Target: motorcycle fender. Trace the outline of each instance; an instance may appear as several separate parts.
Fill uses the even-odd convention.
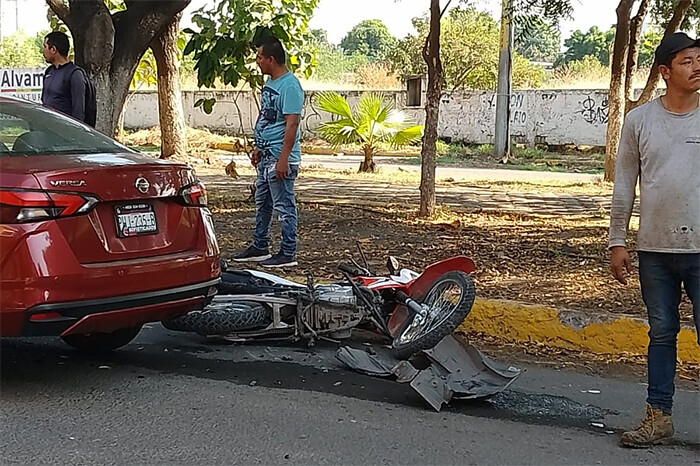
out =
[[[405,291],[411,298],[420,302],[433,284],[438,278],[447,273],[453,271],[461,271],[467,273],[474,271],[476,267],[474,262],[469,258],[465,256],[456,256],[430,265],[412,282],[407,285]],[[398,305],[392,314],[387,325],[390,334],[395,337],[399,334],[410,314],[406,307]]]
[[[419,302],[422,299],[433,284],[438,278],[447,273],[453,271],[461,271],[468,274],[474,271],[476,267],[474,262],[469,258],[465,256],[457,256],[434,263],[427,267],[413,282],[408,285],[408,295]]]

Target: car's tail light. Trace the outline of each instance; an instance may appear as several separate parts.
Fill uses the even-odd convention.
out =
[[[207,207],[207,195],[205,187],[200,181],[195,183],[185,187],[181,189],[180,193],[180,197],[186,205],[191,206]]]
[[[59,218],[88,213],[99,201],[96,197],[86,194],[24,190],[0,189],[0,223],[5,224],[27,223]]]

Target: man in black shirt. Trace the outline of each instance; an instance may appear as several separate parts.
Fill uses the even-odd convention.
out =
[[[46,106],[82,121],[86,121],[86,78],[84,73],[67,58],[70,50],[69,39],[65,33],[58,31],[54,31],[45,36],[44,44],[42,52],[47,62],[51,64],[45,72],[42,93],[42,102]]]

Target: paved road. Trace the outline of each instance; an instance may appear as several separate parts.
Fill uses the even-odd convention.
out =
[[[644,387],[640,384],[530,367],[509,391],[490,402],[457,402],[437,414],[406,386],[346,371],[334,362],[331,344],[308,351],[303,345],[287,346],[209,344],[196,335],[176,334],[156,325],[143,331],[136,342],[109,356],[79,355],[54,339],[2,340],[1,354],[0,455],[2,464],[461,464],[698,464],[698,392],[678,392],[676,424],[682,444],[645,451],[623,450],[616,446],[617,434],[606,434],[634,421],[643,405]],[[593,427],[590,422],[603,422],[606,428]],[[581,393],[590,389],[600,390],[601,394]]]
[[[552,172],[506,169],[493,169],[465,168],[449,166],[437,166],[436,173],[438,178],[451,178],[464,181],[484,180],[501,181],[524,181],[541,180],[575,182],[592,182],[600,179],[602,175],[576,173]],[[303,154],[303,165],[308,166],[317,165],[332,170],[357,170],[364,156],[343,155],[343,156]],[[402,162],[401,158],[391,157],[375,157],[379,169],[386,172],[405,171],[420,173],[420,165]],[[236,155],[232,157],[238,165],[250,164],[246,155]],[[227,162],[231,160],[232,156],[222,156],[221,159]]]

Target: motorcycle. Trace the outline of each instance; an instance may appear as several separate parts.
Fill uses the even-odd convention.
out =
[[[454,257],[431,264],[420,274],[408,269],[399,269],[398,261],[392,257],[387,260],[388,276],[377,276],[371,271],[364,253],[359,249],[365,264],[340,264],[338,268],[345,278],[343,282],[328,284],[315,284],[310,275],[304,285],[264,272],[253,270],[224,270],[217,294],[211,303],[201,311],[195,311],[161,323],[170,330],[198,333],[205,336],[223,336],[230,341],[245,341],[258,338],[299,340],[306,339],[311,347],[320,339],[335,341],[350,337],[353,328],[363,328],[376,331],[391,340],[395,358],[406,359],[419,351],[432,348],[459,326],[468,316],[475,298],[475,286],[469,274],[475,270],[475,262],[464,256]]]

